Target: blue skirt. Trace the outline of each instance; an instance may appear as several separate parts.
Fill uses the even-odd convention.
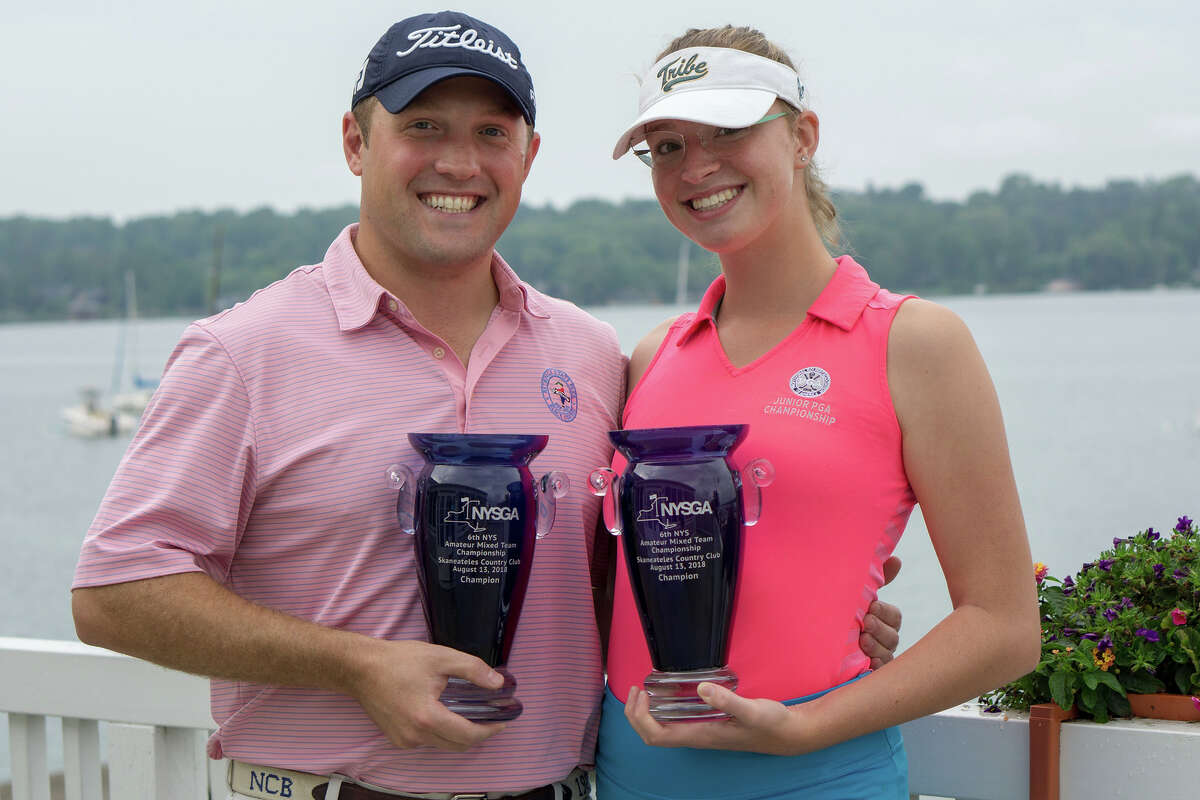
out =
[[[683,748],[660,748],[646,745],[624,717],[624,705],[609,691],[605,690],[596,759],[597,800],[758,800],[762,798],[784,798],[802,800],[908,800],[908,765],[899,728],[893,727],[872,733],[817,751],[797,756],[778,756],[746,752]],[[787,706],[808,701],[826,692],[787,701]]]

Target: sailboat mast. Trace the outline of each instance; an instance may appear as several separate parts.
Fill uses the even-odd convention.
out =
[[[126,270],[124,278],[125,309],[126,313],[118,330],[116,349],[111,380],[110,394],[114,396],[120,393],[123,389],[125,369],[124,360],[127,347],[127,338],[133,335],[131,321],[136,313],[136,302],[134,284],[134,276],[132,270]]]

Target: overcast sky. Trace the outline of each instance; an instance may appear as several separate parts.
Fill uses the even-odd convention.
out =
[[[650,197],[647,169],[630,157],[612,163],[609,156],[615,137],[634,115],[637,75],[651,64],[658,50],[686,27],[728,23],[757,25],[794,56],[823,126],[818,161],[835,188],[893,187],[917,180],[935,197],[960,199],[1017,171],[1068,186],[1100,186],[1109,178],[1160,178],[1200,170],[1200,4],[1195,0],[950,2],[885,2],[766,0],[565,3],[510,0],[498,3],[458,2],[457,7],[503,28],[519,44],[534,78],[543,146],[525,188],[525,201],[562,207],[579,198]],[[110,215],[120,220],[183,209],[320,207],[357,201],[358,183],[344,166],[339,127],[358,68],[379,35],[400,17],[443,7],[368,0],[216,0],[172,2],[58,0],[48,4],[19,3],[0,21],[0,216]]]

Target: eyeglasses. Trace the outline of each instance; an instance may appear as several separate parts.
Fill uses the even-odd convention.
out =
[[[645,139],[645,149],[633,149],[634,154],[644,163],[651,168],[670,169],[682,163],[686,153],[687,141],[684,135],[674,131],[655,130],[647,133]],[[714,155],[722,156],[727,155],[734,151],[740,142],[752,132],[753,127],[788,115],[788,111],[767,115],[745,127],[736,128],[724,127],[711,127],[700,133],[696,137],[701,147]]]

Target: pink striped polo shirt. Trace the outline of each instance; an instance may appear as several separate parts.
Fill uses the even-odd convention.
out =
[[[793,332],[755,361],[736,368],[723,351],[713,315],[726,287],[722,275],[709,288],[697,312],[678,317],[629,399],[624,412],[625,428],[713,424],[749,424],[748,434],[731,456],[739,467],[757,457],[767,457],[777,470],[774,482],[763,490],[762,514],[758,525],[745,529],[730,641],[729,667],[739,676],[739,694],[785,701],[831,688],[868,670],[869,660],[858,646],[862,620],[883,579],[881,565],[897,544],[915,501],[903,464],[901,434],[887,380],[887,343],[894,316],[906,298],[881,289],[851,257],[841,256],[834,275]],[[631,685],[640,685],[652,668],[624,560],[619,558],[608,663],[609,686],[623,702]]]
[[[526,710],[502,732],[466,754],[393,747],[350,697],[328,692],[213,679],[212,710],[219,729],[209,743],[210,755],[317,773],[337,772],[371,784],[414,792],[481,790],[517,791],[561,779],[575,766],[592,762],[602,680],[588,563],[599,502],[586,489],[588,471],[612,458],[605,432],[615,427],[623,395],[625,362],[612,329],[569,303],[543,295],[521,281],[496,253],[491,268],[501,299],[465,368],[446,344],[420,325],[403,304],[371,279],[353,249],[353,224],[334,241],[320,264],[300,268],[230,310],[190,325],[169,360],[162,382],[85,538],[73,586],[93,586],[201,570],[246,599],[307,620],[384,639],[426,639],[411,539],[399,531],[384,468],[397,461],[419,470],[421,459],[406,441],[408,432],[500,432],[549,435],[549,445],[531,464],[535,476],[552,469],[567,471],[573,488],[560,502],[554,529],[536,548],[525,604],[509,660]]]

